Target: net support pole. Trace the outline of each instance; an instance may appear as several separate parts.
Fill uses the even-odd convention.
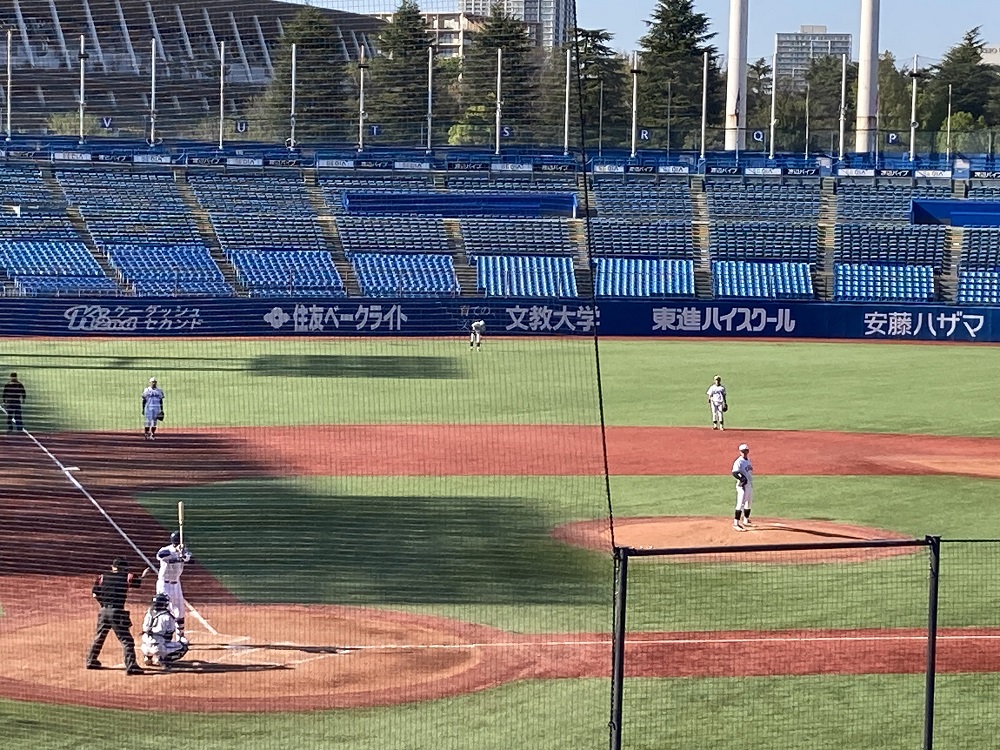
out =
[[[566,54],[566,66],[564,108],[564,156],[569,156],[570,120],[571,79],[571,49],[567,47]]]
[[[624,667],[625,653],[627,581],[628,581],[628,550],[621,548],[615,548],[616,568],[612,654],[612,693],[611,714],[609,723],[610,737],[610,750],[622,750],[622,728]]]
[[[366,117],[365,108],[365,71],[367,67],[365,60],[365,48],[361,47],[358,67],[359,71],[359,100],[358,123],[358,152],[364,152],[365,122]]]
[[[769,146],[769,159],[774,159],[775,155],[776,123],[777,125],[776,112],[776,95],[778,78],[777,75],[777,51],[775,51],[772,57],[772,77],[771,86],[770,109]],[[774,47],[777,48],[777,40]]]
[[[157,61],[157,52],[156,41],[155,37],[151,39],[151,64],[150,97],[150,128],[149,145],[152,146],[156,144],[156,83]]]
[[[12,54],[12,45],[13,29],[7,28],[7,64],[6,89],[5,93],[6,97],[6,140],[9,142],[12,136],[12,69],[13,65]]]
[[[225,97],[225,41],[221,41],[219,48],[219,60],[220,64],[219,81],[219,118],[218,141],[218,149],[221,151],[224,147],[224,123],[225,109],[224,105]]]
[[[297,43],[291,44],[291,79],[290,102],[290,136],[288,142],[288,148],[293,151],[297,146],[296,135],[296,101],[297,79]]]
[[[432,148],[433,108],[433,88],[435,48],[429,45],[428,50],[427,92],[426,133],[426,152],[431,154]]]
[[[79,144],[85,143],[85,111],[86,107],[85,100],[85,62],[87,55],[85,49],[85,35],[80,34],[79,61]]]
[[[946,137],[946,157],[950,163],[951,153],[952,131],[952,84],[948,84],[948,93]],[[9,123],[8,125],[8,134],[9,132]],[[8,124],[9,122],[9,115],[8,117]]]
[[[917,116],[917,80],[919,76],[918,65],[918,55],[914,54],[913,65],[911,72],[911,111],[909,161],[911,162],[915,161],[916,151],[916,133],[918,125]]]
[[[708,87],[709,71],[709,53],[706,49],[704,53],[703,71],[702,92],[701,130],[700,137],[700,159],[704,163],[706,151],[707,123]]]
[[[841,86],[840,113],[839,120],[839,135],[838,160],[843,162],[844,156],[846,120],[847,110],[846,96],[847,94],[847,56],[845,53],[842,57]]]
[[[925,708],[923,750],[933,750],[933,741],[936,667],[936,648],[938,609],[938,601],[940,562],[940,546],[941,538],[937,536],[928,536],[930,570],[929,581],[928,612],[928,630],[925,699]]]
[[[631,158],[635,158],[637,151],[637,138],[638,124],[637,120],[638,104],[638,78],[639,74],[638,61],[638,53],[634,51],[632,57],[632,65],[631,69],[632,81],[631,125]]]
[[[495,96],[496,103],[495,114],[495,155],[500,155],[500,140],[501,136],[500,132],[502,120],[502,48],[497,48],[497,55],[496,89]]]

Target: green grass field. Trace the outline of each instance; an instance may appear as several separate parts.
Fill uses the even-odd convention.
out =
[[[612,568],[607,555],[568,548],[549,539],[551,527],[567,521],[606,517],[607,503],[601,477],[366,477],[272,478],[150,493],[137,499],[166,526],[172,525],[178,498],[186,501],[188,527],[200,561],[242,601],[356,604],[443,615],[525,633],[609,632]],[[165,431],[187,427],[329,424],[513,423],[592,424],[598,420],[593,343],[577,339],[488,340],[482,354],[471,353],[458,340],[345,340],[341,341],[17,342],[2,355],[4,367],[16,367],[29,389],[28,422],[48,430],[137,429],[140,391],[156,375],[167,394]],[[615,340],[601,343],[606,419],[612,425],[705,425],[704,392],[714,374],[721,374],[730,392],[731,422],[738,427],[999,436],[1000,418],[991,408],[996,348],[814,343],[656,342]],[[272,748],[601,748],[607,743],[608,681],[591,679],[523,682],[460,698],[390,708],[249,717],[90,710],[0,701],[0,735],[11,748],[111,747]],[[912,748],[920,742],[922,683],[917,676],[629,680],[627,748],[704,747]],[[867,563],[788,566],[740,564],[642,564],[633,569],[628,624],[635,630],[772,629],[798,627],[921,627],[926,615],[926,553]],[[760,476],[756,488],[767,515],[825,519],[883,527],[918,537],[932,532],[948,538],[1000,536],[994,517],[997,482],[963,477]],[[616,516],[729,514],[732,481],[725,476],[611,477]],[[941,590],[942,626],[996,626],[998,547],[946,545]],[[942,676],[938,748],[982,747],[1000,678],[992,675]]]

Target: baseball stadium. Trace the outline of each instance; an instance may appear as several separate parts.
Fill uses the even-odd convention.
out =
[[[421,750],[743,748],[870,750],[1000,748],[999,420],[994,389],[1000,339],[1000,74],[976,28],[933,57],[900,62],[879,44],[880,1],[860,0],[859,44],[794,58],[749,59],[747,26],[755,3],[732,0],[728,16],[709,17],[697,0],[653,0],[635,53],[606,29],[585,28],[586,0],[531,3],[222,0],[11,0],[3,5],[6,56],[0,152],[0,382],[0,744],[4,749],[113,748]]]

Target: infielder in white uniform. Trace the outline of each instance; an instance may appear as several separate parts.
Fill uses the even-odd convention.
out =
[[[712,424],[713,430],[724,430],[724,412],[728,409],[726,389],[721,383],[721,376],[714,376],[714,381],[707,391],[708,402],[710,406],[712,415]]]
[[[154,597],[150,608],[145,615],[142,626],[142,635],[140,647],[146,665],[158,664],[166,668],[172,663],[180,659],[188,652],[189,646],[186,640],[174,640],[176,621],[169,609],[170,599],[166,594],[158,593]]]
[[[162,389],[158,388],[156,378],[150,378],[149,385],[142,393],[142,405],[144,420],[144,440],[154,440],[158,421],[162,419],[164,396]]]
[[[471,350],[474,346],[477,351],[481,349],[481,341],[482,335],[485,329],[485,321],[480,319],[475,321],[471,324],[470,339],[470,348]]]
[[[739,446],[740,455],[734,462],[732,469],[732,476],[737,479],[736,505],[733,528],[738,531],[745,531],[747,526],[753,525],[750,519],[753,488],[753,468],[749,458],[749,446],[744,443]]]
[[[170,538],[170,544],[160,549],[157,554],[160,564],[156,589],[157,593],[166,594],[169,598],[169,611],[176,621],[178,638],[183,639],[184,633],[186,609],[180,579],[186,563],[190,561],[191,554],[180,542],[180,532],[172,532]]]

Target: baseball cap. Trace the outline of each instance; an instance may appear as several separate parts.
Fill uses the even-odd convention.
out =
[[[120,557],[115,557],[112,562],[112,566],[123,569],[128,569],[128,562],[126,558]]]
[[[149,380],[150,384],[151,383],[157,382],[157,379],[155,377],[151,377]]]
[[[738,450],[741,452],[747,451],[749,450],[749,446],[747,444],[743,443],[744,444],[740,444]]]

